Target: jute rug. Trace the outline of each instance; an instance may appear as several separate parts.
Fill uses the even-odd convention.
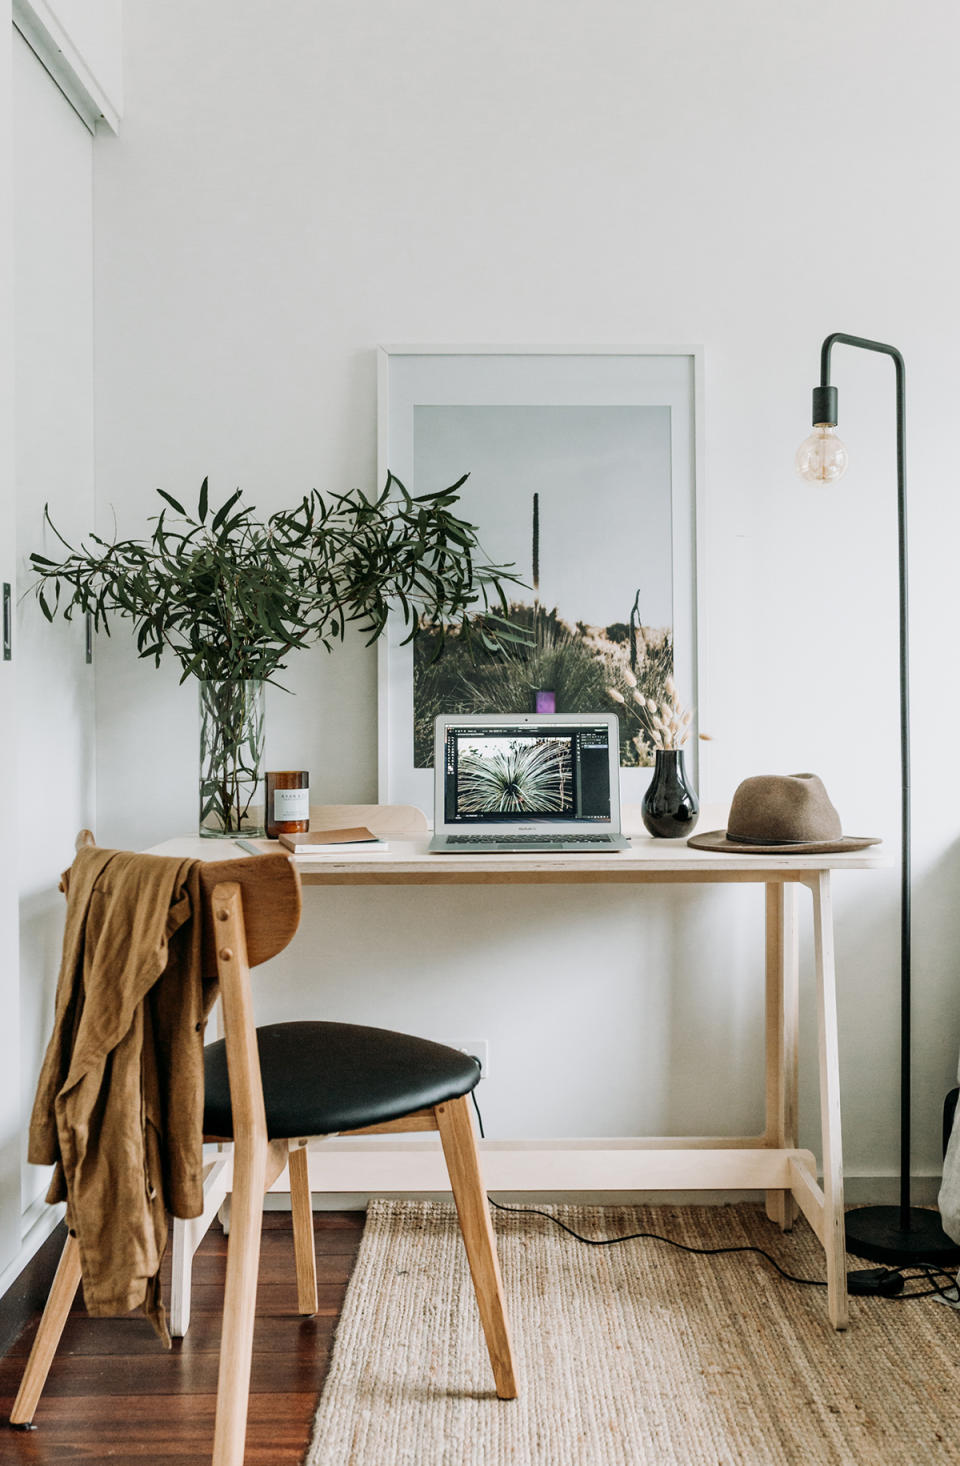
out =
[[[851,1328],[838,1335],[827,1322],[825,1289],[791,1285],[755,1254],[698,1258],[653,1241],[636,1241],[605,1249],[586,1247],[539,1217],[493,1213],[520,1375],[521,1398],[501,1403],[495,1396],[453,1207],[436,1203],[372,1203],[305,1466],[741,1466],[919,1466],[960,1462],[960,1314],[936,1302],[851,1298]],[[756,1243],[801,1277],[824,1277],[821,1250],[804,1222],[783,1238],[757,1205],[623,1208],[556,1207],[553,1213],[590,1237],[651,1229],[698,1247]]]

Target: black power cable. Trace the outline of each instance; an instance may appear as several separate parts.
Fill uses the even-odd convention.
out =
[[[492,1205],[499,1210],[523,1214],[540,1216],[552,1222],[580,1242],[592,1246],[609,1246],[640,1239],[658,1241],[689,1253],[706,1256],[738,1252],[751,1252],[758,1253],[767,1259],[783,1277],[792,1282],[804,1285],[826,1287],[825,1281],[797,1277],[783,1269],[770,1254],[758,1247],[748,1244],[710,1248],[695,1247],[653,1232],[645,1231],[598,1239],[585,1237],[551,1214],[531,1208],[508,1207],[489,1198]]]

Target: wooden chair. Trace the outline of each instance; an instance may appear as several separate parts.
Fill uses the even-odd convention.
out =
[[[459,1050],[380,1029],[321,1022],[290,1023],[254,1028],[249,970],[279,953],[294,937],[300,918],[300,882],[294,865],[281,855],[203,864],[204,971],[219,975],[225,1037],[206,1048],[205,1130],[209,1139],[233,1141],[233,1184],[212,1466],[241,1466],[244,1450],[264,1193],[289,1165],[299,1309],[303,1314],[317,1311],[315,1253],[306,1147],[309,1140],[333,1133],[373,1133],[402,1130],[438,1130],[463,1235],[498,1397],[514,1398],[517,1392],[501,1279],[467,1097],[480,1078],[475,1063]],[[10,1425],[27,1426],[32,1420],[81,1276],[77,1242],[68,1237],[10,1417]]]
[[[201,1217],[186,1220],[173,1218],[171,1244],[171,1279],[167,1319],[172,1337],[185,1337],[188,1331],[191,1311],[192,1272],[194,1254],[218,1212],[226,1227],[228,1214],[222,1206],[228,1203],[230,1157],[227,1153],[207,1167],[204,1182],[205,1205]],[[415,838],[427,834],[428,824],[422,809],[409,805],[355,804],[310,806],[310,828],[316,830],[365,826],[382,838]],[[305,1277],[302,1282],[301,1311],[315,1312],[316,1302],[309,1306],[310,1283]],[[291,1180],[291,1205],[302,1205],[301,1184]],[[291,1169],[291,1178],[302,1163],[299,1157]]]

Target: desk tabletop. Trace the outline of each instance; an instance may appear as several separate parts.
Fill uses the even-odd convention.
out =
[[[491,884],[610,883],[760,881],[801,881],[817,872],[829,870],[865,870],[889,867],[893,859],[884,845],[838,854],[796,855],[742,855],[693,849],[683,840],[667,840],[630,832],[631,849],[601,853],[428,854],[428,835],[390,836],[386,848],[357,847],[354,851],[293,857],[304,885]],[[233,841],[186,837],[166,841],[151,848],[150,853],[174,857],[224,860],[249,855]],[[277,841],[257,840],[249,842],[265,853],[285,853]]]

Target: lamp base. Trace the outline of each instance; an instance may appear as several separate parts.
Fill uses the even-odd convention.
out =
[[[861,1207],[845,1215],[846,1249],[857,1257],[898,1266],[908,1266],[927,1263],[944,1266],[960,1264],[960,1247],[943,1232],[938,1211],[914,1207],[908,1210],[909,1229],[903,1229],[901,1208],[896,1205]]]

